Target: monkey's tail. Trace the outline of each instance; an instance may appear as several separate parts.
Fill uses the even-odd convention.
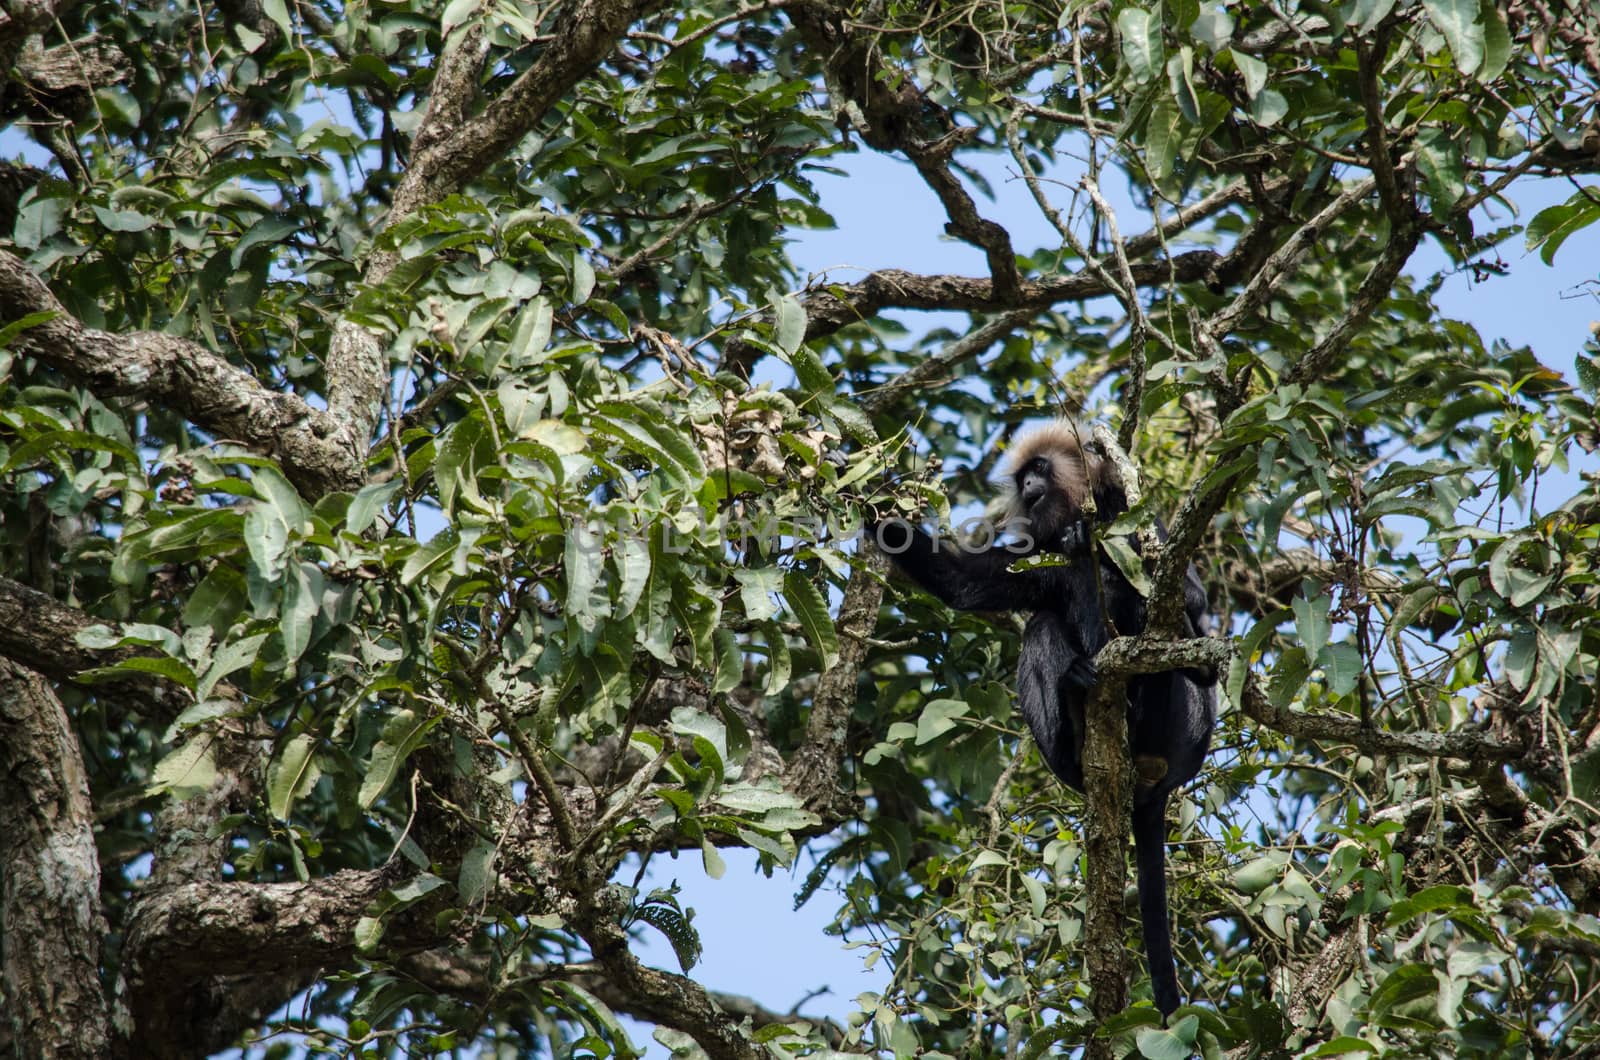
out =
[[[1138,893],[1147,960],[1155,1005],[1162,1014],[1164,1023],[1180,1004],[1172,947],[1167,905],[1165,865],[1165,816],[1166,796],[1163,794],[1141,805],[1136,803],[1132,812],[1132,827],[1135,843]]]

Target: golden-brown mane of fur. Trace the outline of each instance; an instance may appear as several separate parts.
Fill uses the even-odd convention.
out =
[[[1059,419],[1030,430],[1017,439],[1001,463],[1003,487],[1010,495],[1005,514],[1006,522],[1024,517],[1016,487],[1016,477],[1020,470],[1036,458],[1049,458],[1053,488],[1068,497],[1075,509],[1080,509],[1089,493],[1091,481],[1103,474],[1098,457],[1084,452],[1083,441],[1089,434],[1089,429],[1070,419]]]

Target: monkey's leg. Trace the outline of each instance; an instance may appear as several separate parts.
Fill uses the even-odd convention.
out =
[[[1049,611],[1040,611],[1031,616],[1025,628],[1018,670],[1018,704],[1046,763],[1065,784],[1079,791],[1084,790],[1081,758],[1082,738],[1081,701],[1077,719],[1072,716],[1071,703],[1075,681],[1073,675],[1089,664],[1073,646],[1060,617]]]
[[[1165,869],[1165,817],[1166,797],[1164,793],[1141,803],[1136,801],[1132,813],[1141,919],[1154,1001],[1165,1022],[1180,1004],[1168,917]]]

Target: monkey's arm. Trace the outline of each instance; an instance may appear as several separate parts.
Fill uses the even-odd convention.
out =
[[[968,552],[957,547],[942,545],[920,529],[902,520],[890,520],[880,524],[869,524],[865,532],[874,535],[879,547],[908,575],[951,607],[971,611],[1035,611],[1048,606],[1060,597],[1062,590],[1056,567],[1012,572],[1007,568],[1023,556],[1003,547]]]

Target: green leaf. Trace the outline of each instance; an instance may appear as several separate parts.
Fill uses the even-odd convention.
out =
[[[1319,660],[1325,671],[1330,695],[1336,698],[1346,697],[1354,691],[1364,671],[1364,661],[1358,647],[1350,642],[1329,645]]]
[[[660,930],[670,942],[683,972],[687,973],[698,963],[702,950],[702,943],[689,918],[673,906],[659,903],[644,904],[635,911],[635,918]],[[718,857],[713,850],[711,857]]]
[[[454,424],[437,445],[434,472],[441,505],[449,515],[455,515],[458,504],[463,504],[475,511],[488,511],[489,507],[478,489],[478,478],[483,469],[494,464],[495,458],[489,436],[482,419],[475,413]]]
[[[1183,1060],[1193,1054],[1199,1025],[1199,1016],[1190,1014],[1178,1020],[1169,1028],[1142,1028],[1136,1034],[1136,1041],[1139,1054],[1149,1060]]]
[[[751,621],[762,622],[778,614],[778,606],[773,597],[783,591],[783,571],[777,567],[734,569],[733,574],[740,587],[741,600],[745,617]]]
[[[764,815],[775,811],[799,809],[803,804],[798,797],[782,789],[746,784],[735,784],[720,790],[716,796],[717,803],[735,813],[755,815]]]
[[[1202,5],[1199,15],[1190,28],[1190,32],[1194,39],[1215,53],[1227,46],[1232,39],[1235,23],[1234,19],[1225,6],[1220,3],[1210,3]]]
[[[1356,1053],[1378,1054],[1380,1049],[1364,1039],[1344,1035],[1332,1039],[1303,1056],[1309,1057],[1341,1057]]]
[[[286,661],[291,665],[298,662],[308,646],[314,629],[314,621],[320,610],[324,586],[322,572],[314,563],[303,562],[290,565],[285,579],[283,601],[280,611],[279,627],[282,637]]]
[[[103,227],[112,232],[134,233],[144,231],[152,227],[157,223],[156,219],[131,209],[112,209],[96,205],[92,207],[92,212]]]
[[[441,32],[447,35],[454,29],[463,24],[470,18],[478,16],[482,0],[450,0],[443,12],[440,20]]]
[[[1479,0],[1479,20],[1483,28],[1483,60],[1475,75],[1479,81],[1486,84],[1498,78],[1507,68],[1512,52],[1512,42],[1509,30],[1493,0]]]
[[[428,872],[423,872],[412,879],[394,888],[384,891],[369,905],[366,916],[359,921],[355,929],[356,946],[369,953],[381,939],[385,920],[394,914],[424,901],[440,888],[448,886],[445,880]]]
[[[117,456],[132,468],[139,468],[142,462],[134,451],[116,439],[73,430],[58,430],[43,433],[16,447],[0,468],[0,472],[9,472],[19,467],[29,466],[47,454],[64,454],[76,451],[96,451],[110,453]]]
[[[800,622],[809,641],[818,653],[823,671],[830,668],[838,661],[838,642],[836,632],[824,599],[810,579],[795,571],[791,571],[784,578],[784,595],[791,611]]]
[[[585,255],[580,252],[574,252],[571,260],[572,268],[572,285],[571,300],[573,304],[580,305],[588,301],[595,287],[596,279],[594,268]]]
[[[1258,95],[1266,83],[1269,69],[1265,62],[1253,56],[1231,48],[1230,54],[1243,78],[1247,95],[1252,101]]]
[[[232,247],[229,260],[235,269],[239,268],[247,252],[254,246],[281,242],[298,231],[301,224],[292,218],[283,216],[270,215],[257,220]]]
[[[1347,20],[1355,25],[1362,34],[1371,34],[1394,8],[1396,0],[1356,0],[1354,10]]]
[[[1436,885],[1417,892],[1395,903],[1388,911],[1386,919],[1386,928],[1397,928],[1413,918],[1431,912],[1473,905],[1473,894],[1470,887],[1458,885]]]
[[[726,865],[719,853],[708,840],[703,839],[701,843],[702,858],[704,871],[708,877],[714,880],[721,879],[726,872]]]
[[[1591,398],[1600,397],[1600,356],[1580,350],[1575,356],[1575,374],[1579,384]]]
[[[430,540],[411,552],[401,568],[401,584],[410,585],[448,561],[453,555],[460,539],[454,529],[447,526]]]
[[[617,599],[612,611],[612,616],[617,619],[626,618],[634,612],[647,587],[652,568],[651,554],[647,543],[634,535],[624,534],[616,542],[612,550],[611,561],[618,573]]]
[[[1395,611],[1390,623],[1394,628],[1403,629],[1415,622],[1419,617],[1439,596],[1439,591],[1434,585],[1422,585],[1409,593]]]
[[[1152,106],[1146,133],[1146,151],[1145,164],[1151,180],[1158,185],[1164,184],[1172,177],[1178,154],[1181,116],[1176,105],[1168,98],[1161,98]]]
[[[29,313],[0,326],[0,348],[5,348],[11,345],[19,334],[62,316],[59,311],[49,310]]]
[[[1549,266],[1560,247],[1571,235],[1600,219],[1600,197],[1592,197],[1580,191],[1566,202],[1542,210],[1531,220],[1526,230],[1526,244],[1529,249],[1540,247],[1542,260]]]
[[[1165,58],[1160,17],[1142,8],[1130,7],[1119,12],[1116,21],[1120,40],[1122,57],[1131,78],[1136,84],[1145,84],[1152,80],[1165,67]]]
[[[808,347],[801,345],[790,353],[788,359],[795,371],[800,388],[808,394],[833,394],[836,388],[833,376],[815,352]]]
[[[1430,20],[1445,38],[1461,74],[1470,75],[1483,64],[1485,43],[1482,25],[1478,22],[1479,0],[1424,0],[1424,7]]]
[[[1277,124],[1288,112],[1288,102],[1282,94],[1273,89],[1265,89],[1253,99],[1249,110],[1252,120],[1264,128],[1269,128]]]
[[[1260,893],[1279,880],[1290,859],[1287,851],[1271,850],[1260,856],[1253,859],[1234,870],[1232,883],[1235,889],[1244,894],[1251,895]]]
[[[1392,970],[1372,994],[1370,1008],[1373,1013],[1380,1016],[1402,1003],[1432,994],[1437,990],[1437,981],[1430,966],[1418,963],[1400,965]]]
[[[1454,205],[1466,192],[1466,172],[1461,147],[1450,130],[1437,127],[1421,129],[1416,138],[1418,168],[1425,178],[1429,195],[1434,201],[1435,210],[1440,211]]]
[[[923,745],[931,742],[958,725],[955,719],[970,713],[970,706],[962,700],[948,699],[935,699],[926,704],[918,719],[917,728],[916,745]]]
[[[710,689],[712,695],[716,695],[735,689],[742,683],[744,668],[743,656],[737,641],[732,631],[720,627],[716,632],[715,637],[718,648],[717,655],[717,666]]]
[[[410,709],[401,709],[386,722],[380,741],[374,745],[358,794],[358,801],[362,809],[369,809],[388,788],[409,756],[425,741],[427,734],[440,719],[436,716],[419,716]]]
[[[538,365],[544,361],[553,330],[554,316],[553,308],[547,299],[540,297],[527,301],[514,319],[507,344],[511,354],[510,368],[520,371]]]
[[[481,837],[463,857],[458,874],[457,887],[462,904],[469,907],[478,905],[486,898],[495,878],[496,846]]]
[[[243,637],[226,644],[214,654],[208,667],[196,686],[197,696],[202,699],[208,698],[219,681],[238,670],[255,662],[261,647],[269,638],[269,633],[259,633]]]
[[[158,656],[133,656],[112,665],[82,671],[74,675],[74,681],[83,684],[92,684],[126,679],[129,674],[149,674],[161,677],[187,689],[196,689],[196,678],[190,668],[177,659]]]
[[[153,794],[166,791],[181,800],[209,791],[217,783],[218,773],[211,749],[213,740],[209,734],[200,733],[193,736],[158,762],[152,772],[148,791]]]
[[[768,655],[768,670],[766,683],[762,690],[763,694],[770,697],[778,694],[788,685],[792,672],[792,658],[788,645],[787,638],[778,624],[774,622],[764,622],[762,628]]]
[[[268,804],[273,816],[280,820],[288,820],[295,799],[309,793],[320,775],[315,758],[317,739],[313,734],[303,733],[290,740],[268,769]]]
[[[369,483],[356,493],[346,513],[346,528],[352,533],[363,534],[372,526],[378,512],[384,509],[404,484],[402,477],[396,476],[384,482]]]
[[[1184,120],[1192,125],[1200,121],[1200,108],[1193,81],[1193,50],[1185,45],[1167,61],[1166,67],[1170,91]]]
[[[793,357],[804,341],[807,327],[807,314],[798,299],[792,294],[785,294],[773,302],[775,325],[775,339],[779,348],[786,356]]]
[[[1035,918],[1043,918],[1047,907],[1047,896],[1043,885],[1036,879],[1029,875],[1024,874],[1017,877],[1029,897],[1030,911]]]
[[[1316,660],[1328,642],[1331,630],[1329,611],[1332,601],[1325,594],[1312,601],[1299,596],[1290,602],[1295,618],[1296,629],[1300,642],[1309,658]]]
[[[282,32],[286,40],[293,40],[293,26],[284,0],[262,0],[262,10],[268,17]]]
[[[1106,555],[1141,596],[1148,596],[1151,588],[1149,578],[1140,555],[1133,549],[1130,538],[1119,534],[1108,534],[1099,540]]]

